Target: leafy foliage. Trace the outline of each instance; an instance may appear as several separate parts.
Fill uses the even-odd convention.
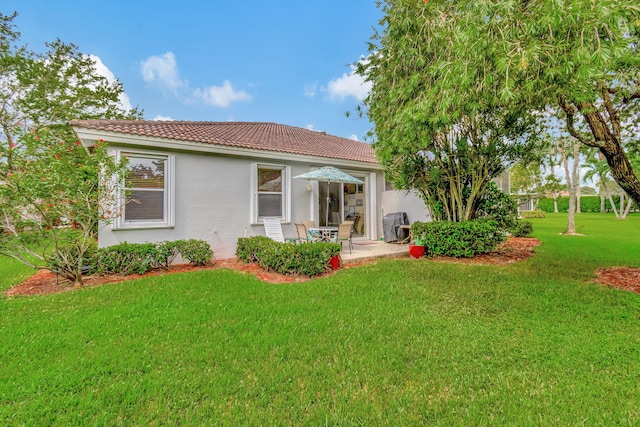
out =
[[[154,268],[166,268],[168,265],[168,260],[171,253],[165,246],[153,243],[144,243],[144,244],[124,242],[120,244],[104,248],[99,248],[97,256],[97,263],[94,272],[101,275],[112,274],[127,275],[134,274],[142,274]]]
[[[516,105],[502,105],[490,96],[474,98],[471,105],[464,104],[465,88],[476,73],[480,74],[485,65],[485,56],[492,55],[493,45],[475,46],[475,57],[462,62],[456,52],[444,47],[452,45],[461,35],[466,36],[458,27],[448,28],[447,15],[440,16],[438,12],[424,13],[432,6],[419,2],[386,1],[383,7],[384,17],[381,24],[386,27],[382,35],[375,34],[370,49],[370,56],[359,64],[358,72],[373,84],[370,94],[365,101],[368,116],[375,125],[375,149],[387,175],[398,189],[417,190],[436,219],[461,221],[475,218],[481,197],[490,181],[500,175],[511,165],[532,155],[538,143],[535,118]],[[457,9],[457,2],[446,2],[439,6],[451,13]],[[455,85],[456,89],[442,94],[439,86]],[[497,84],[488,79],[482,84],[498,91]]]
[[[506,239],[506,233],[499,229],[496,221],[481,219],[476,220],[457,222],[416,222],[411,225],[411,232],[415,239],[419,239],[424,243],[428,256],[472,257],[477,254],[491,252]]]
[[[481,204],[476,215],[477,218],[484,218],[494,220],[499,229],[504,231],[509,230],[516,225],[518,214],[518,207],[515,199],[503,192],[492,182],[487,187],[480,200]]]
[[[110,274],[128,275],[133,273],[142,274],[153,269],[167,269],[178,254],[196,265],[207,265],[213,256],[213,252],[206,241],[194,239],[188,240],[167,241],[156,243],[130,243],[126,242],[116,245],[99,249],[96,258],[96,263],[92,271],[100,275]]]
[[[530,235],[533,231],[533,223],[529,221],[517,221],[515,225],[509,230],[511,234],[516,237],[525,237]]]
[[[546,212],[541,210],[534,210],[530,211],[522,211],[519,215],[523,218],[545,218],[546,214]]]
[[[338,243],[324,242],[306,242],[299,245],[277,242],[264,236],[251,237],[238,239],[236,250],[236,256],[245,263],[257,263],[263,268],[283,274],[299,274],[310,277],[323,273],[330,269],[329,260],[334,256],[338,255],[342,249]]]
[[[76,46],[58,40],[46,44],[46,52],[39,54],[17,46],[19,35],[13,24],[16,14],[7,16],[0,13],[0,102],[4,106],[0,111],[0,196],[0,227],[4,232],[0,237],[0,253],[14,258],[34,268],[48,268],[77,283],[82,283],[81,269],[85,255],[95,244],[100,219],[106,225],[119,214],[115,209],[115,193],[108,177],[124,171],[124,164],[116,164],[108,154],[105,145],[98,143],[91,154],[75,139],[68,123],[73,118],[137,118],[141,113],[137,110],[126,111],[121,105],[122,85],[118,82],[110,82],[98,73],[92,58],[79,52]]]
[[[181,240],[167,242],[164,244],[171,250],[174,255],[179,254],[190,262],[195,265],[207,265],[211,260],[213,256],[213,252],[209,244],[205,240],[191,239]]]
[[[257,263],[259,259],[259,255],[262,249],[271,245],[275,241],[265,236],[252,236],[254,237],[240,238],[238,239],[236,249],[236,256],[245,263]]]
[[[627,123],[637,120],[640,100],[640,57],[638,50],[640,39],[640,9],[635,4],[616,0],[603,0],[596,2],[552,2],[543,0],[480,2],[474,0],[415,2],[387,0],[379,3],[384,14],[382,21],[383,31],[373,36],[369,56],[359,67],[360,73],[373,83],[373,89],[365,102],[378,139],[376,148],[384,166],[401,171],[406,158],[423,152],[428,160],[437,164],[439,153],[456,154],[459,139],[449,138],[444,150],[430,147],[453,129],[464,134],[467,123],[473,123],[474,135],[466,137],[472,152],[492,151],[498,156],[510,157],[502,137],[510,137],[516,145],[536,131],[527,126],[550,108],[562,112],[562,124],[568,133],[585,145],[597,148],[606,159],[616,180],[636,201],[640,201],[640,185],[622,145],[633,136]],[[426,168],[442,175],[447,184],[456,185],[453,175],[444,174],[437,168]],[[493,163],[482,162],[476,157],[473,164],[493,167]]]

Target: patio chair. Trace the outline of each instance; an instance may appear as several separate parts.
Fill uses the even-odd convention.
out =
[[[340,223],[340,216],[339,212],[332,212],[331,215],[331,225],[339,225]],[[329,225],[328,223],[327,225]]]
[[[303,242],[310,242],[315,240],[311,234],[309,232],[307,228],[304,223],[297,223],[295,224],[297,231],[298,237],[298,241]]]
[[[353,246],[351,234],[352,232],[353,222],[344,222],[338,226],[338,232],[336,241],[342,245],[342,241],[348,241],[350,253],[351,255]]]
[[[298,240],[298,237],[292,237],[284,238],[280,218],[276,217],[265,217],[263,220],[265,231],[265,235],[270,238],[276,241],[284,243],[285,242],[294,242]]]
[[[308,221],[301,221],[301,223],[305,226],[307,230],[315,227],[315,222],[310,220],[306,220]]]
[[[347,224],[351,226],[351,237],[356,231],[355,226],[356,222],[353,220],[346,220],[341,223],[343,224]]]

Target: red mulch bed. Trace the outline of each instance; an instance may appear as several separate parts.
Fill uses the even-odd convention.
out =
[[[499,265],[506,265],[514,262],[526,260],[534,255],[534,247],[538,246],[542,243],[538,239],[529,237],[520,238],[510,237],[505,242],[498,246],[494,252],[486,254],[477,255],[471,258],[456,258],[441,256],[428,259],[441,262],[450,262],[468,264]]]
[[[236,259],[217,260],[213,265],[205,266],[177,265],[166,271],[154,271],[141,275],[119,276],[115,275],[105,276],[89,276],[84,278],[84,287],[114,283],[144,277],[170,274],[203,270],[210,270],[224,268],[245,272],[253,275],[265,282],[276,284],[290,283],[308,281],[308,277],[293,275],[287,275],[266,271],[256,264],[245,264]],[[452,262],[468,264],[503,265],[524,260],[534,255],[533,248],[541,244],[536,238],[515,238],[511,237],[493,253],[480,255],[469,259],[442,257],[428,259],[440,262]],[[41,295],[77,289],[69,282],[46,270],[41,270],[33,276],[21,283],[7,290],[4,294],[12,296]],[[598,270],[598,281],[607,285],[640,293],[640,269],[617,267],[612,269]],[[346,264],[344,268],[352,268],[363,264],[363,262]]]
[[[614,268],[602,269],[598,269],[596,272],[597,275],[596,282],[609,286],[633,292],[640,294],[640,268],[618,267],[612,267]]]

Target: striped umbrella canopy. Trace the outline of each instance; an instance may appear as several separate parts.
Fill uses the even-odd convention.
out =
[[[326,166],[294,177],[293,178],[321,181],[325,181],[329,183],[363,184],[363,181],[348,174],[334,167]],[[325,224],[328,224],[329,208],[330,196],[327,188],[326,215],[326,219]]]

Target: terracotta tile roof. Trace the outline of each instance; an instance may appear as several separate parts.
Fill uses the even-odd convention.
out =
[[[254,122],[198,122],[176,121],[96,120],[71,120],[71,127],[102,131],[112,133],[192,142],[222,146],[252,149],[354,161],[377,163],[374,151],[369,144],[292,126],[272,123]]]

